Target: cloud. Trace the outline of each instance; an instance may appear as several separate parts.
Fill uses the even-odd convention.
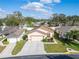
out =
[[[60,3],[62,1],[60,0],[40,0],[40,2],[47,3],[51,3],[55,2],[56,3]]]
[[[40,2],[47,3],[52,3],[52,0],[40,0]]]
[[[27,4],[22,6],[21,9],[28,10],[38,11],[39,12],[48,13],[48,10],[46,10],[44,5],[42,3],[36,2],[31,2]]]
[[[23,9],[39,9],[43,7],[43,4],[36,2],[31,2],[33,3],[29,3],[21,7]]]
[[[2,18],[6,17],[7,13],[6,15],[6,11],[1,8],[0,9],[0,18]]]
[[[54,2],[59,3],[62,1],[60,0],[54,0]]]
[[[0,12],[5,12],[5,10],[4,10],[1,8],[0,7]]]

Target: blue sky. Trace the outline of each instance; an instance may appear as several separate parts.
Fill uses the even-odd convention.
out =
[[[48,18],[52,15],[50,14],[56,13],[60,14],[61,13],[68,15],[79,15],[79,0],[0,0],[0,17],[2,17],[7,16],[5,15],[11,13],[15,11],[18,11],[23,12],[21,13],[25,16],[31,16],[37,18]]]

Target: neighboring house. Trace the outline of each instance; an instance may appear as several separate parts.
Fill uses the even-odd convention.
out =
[[[34,28],[32,27],[27,27],[27,25],[25,23],[22,29],[28,30],[32,30]]]
[[[53,29],[52,29],[47,26],[44,25],[39,27],[32,29],[34,30],[29,31],[28,36],[28,40],[35,41],[39,41],[43,40],[43,38],[47,37],[51,37],[55,34],[54,33]]]
[[[6,26],[2,32],[3,35],[9,35],[9,34],[14,32],[18,30],[20,28],[16,26],[12,27],[14,26]]]
[[[40,26],[42,22],[37,22],[33,23],[33,26],[36,27]]]
[[[34,27],[38,27],[42,25],[44,25],[48,26],[48,22],[42,21],[37,21],[39,22],[34,22],[33,25]]]
[[[9,42],[12,43],[16,43],[16,42],[21,40],[24,33],[25,32],[21,29],[18,30],[6,36]]]
[[[11,27],[13,26],[7,26],[4,30],[0,32],[1,35],[5,35],[7,39],[10,43],[14,43],[20,40],[22,36],[23,32],[24,33],[23,29],[19,29],[19,27],[17,26]]]
[[[60,36],[64,36],[66,33],[71,31],[72,30],[79,30],[79,26],[62,26],[58,27],[55,29],[57,33],[59,33]]]

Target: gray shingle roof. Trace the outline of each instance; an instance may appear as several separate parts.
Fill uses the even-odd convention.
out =
[[[6,34],[14,32],[20,28],[17,27],[7,26],[4,30],[3,32],[2,30],[2,34]]]
[[[79,30],[79,26],[62,26],[58,28],[56,28],[56,32],[57,31],[63,34],[72,30]]]
[[[23,30],[18,30],[8,35],[7,34],[7,38],[18,38],[23,32]]]

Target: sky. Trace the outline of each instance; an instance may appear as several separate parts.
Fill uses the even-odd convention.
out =
[[[79,15],[79,0],[0,0],[0,18],[2,18],[6,16],[8,14],[10,14],[15,11],[20,11],[23,15],[24,16],[29,17],[42,18],[46,18],[46,19],[50,18],[52,14],[56,13],[59,14],[74,15]]]

